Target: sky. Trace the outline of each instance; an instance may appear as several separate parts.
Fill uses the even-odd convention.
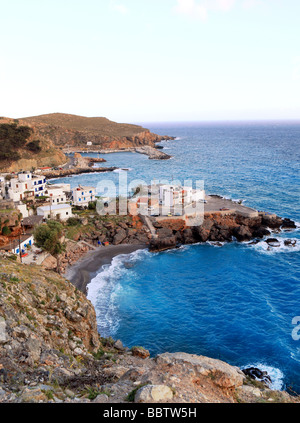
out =
[[[8,0],[0,0],[0,116],[16,118],[58,112],[89,116],[103,116],[118,122],[136,123],[140,122],[289,119],[300,119],[300,0]]]

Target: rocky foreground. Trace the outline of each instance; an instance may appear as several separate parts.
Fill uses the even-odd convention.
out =
[[[62,277],[37,265],[25,266],[10,259],[0,258],[0,403],[126,403],[130,402],[143,403],[202,403],[273,402],[299,402],[299,398],[291,396],[285,392],[273,391],[266,384],[253,379],[239,369],[219,360],[179,352],[172,354],[167,352],[152,358],[147,350],[138,346],[129,349],[123,346],[121,342],[102,338],[97,331],[96,316],[93,306],[82,293]]]

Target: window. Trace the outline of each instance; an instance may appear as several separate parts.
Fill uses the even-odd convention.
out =
[[[66,212],[66,216],[67,215],[70,213]]]

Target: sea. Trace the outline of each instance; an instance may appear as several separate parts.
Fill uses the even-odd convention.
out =
[[[300,330],[297,326],[300,322],[300,219],[299,198],[300,122],[267,122],[142,123],[156,134],[174,136],[176,140],[162,141],[163,151],[173,157],[169,160],[149,160],[146,155],[124,152],[101,155],[107,160],[106,166],[117,166],[117,171],[80,175],[54,180],[69,183],[73,187],[79,184],[98,187],[107,179],[115,183],[118,195],[124,195],[123,183],[126,179],[131,188],[141,180],[147,183],[169,182],[202,181],[207,194],[215,194],[235,200],[242,200],[245,205],[297,221],[297,229],[274,234],[281,246],[269,249],[264,239],[256,244],[231,242],[220,245],[201,243],[158,253],[141,250],[114,258],[111,264],[101,267],[88,286],[88,297],[95,307],[100,336],[120,339],[127,348],[138,344],[148,349],[152,356],[165,352],[184,352],[212,357],[242,368],[254,366],[267,371],[272,379],[272,388],[300,393]],[[296,246],[290,248],[283,243],[285,239],[297,240]]]

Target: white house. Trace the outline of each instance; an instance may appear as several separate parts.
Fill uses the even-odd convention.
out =
[[[182,189],[180,186],[172,185],[160,185],[159,190],[159,202],[164,206],[168,207],[172,207],[176,204],[178,204],[182,203]]]
[[[37,215],[41,216],[45,219],[58,219],[63,221],[68,219],[68,218],[73,216],[72,213],[72,209],[70,205],[68,204],[52,204],[54,205],[42,206],[37,208]]]
[[[191,203],[195,201],[203,201],[205,198],[205,190],[195,189],[191,187],[186,186],[168,185],[161,185],[159,188],[159,200],[161,205],[168,207],[173,207],[177,205],[186,205]]]
[[[19,201],[25,198],[27,193],[31,192],[37,197],[45,195],[44,192],[46,181],[45,177],[41,175],[38,176],[28,172],[24,173],[19,173],[16,177],[11,179],[9,183],[8,190],[8,197],[14,201]]]
[[[9,184],[8,193],[9,198],[16,202],[17,201],[23,200],[25,197],[27,192],[31,191],[31,180],[28,180],[28,182],[22,181],[21,182],[18,178],[14,178],[13,180],[12,178]]]
[[[21,254],[25,254],[28,247],[33,245],[34,243],[34,239],[33,235],[26,235],[21,237],[21,238],[19,243],[19,240],[12,240],[11,243],[6,246],[5,250],[9,251],[15,254],[20,254],[20,248],[21,250]]]
[[[95,201],[96,189],[93,187],[84,187],[80,185],[78,187],[72,190],[72,204],[75,206],[88,206],[89,202]]]
[[[45,190],[45,195],[48,196],[52,204],[56,204],[65,203],[67,200],[65,191],[63,186],[57,185],[46,185]]]
[[[38,175],[32,175],[32,183],[31,187],[34,191],[34,195],[37,197],[46,195],[45,194],[46,178],[42,175],[36,176]]]

